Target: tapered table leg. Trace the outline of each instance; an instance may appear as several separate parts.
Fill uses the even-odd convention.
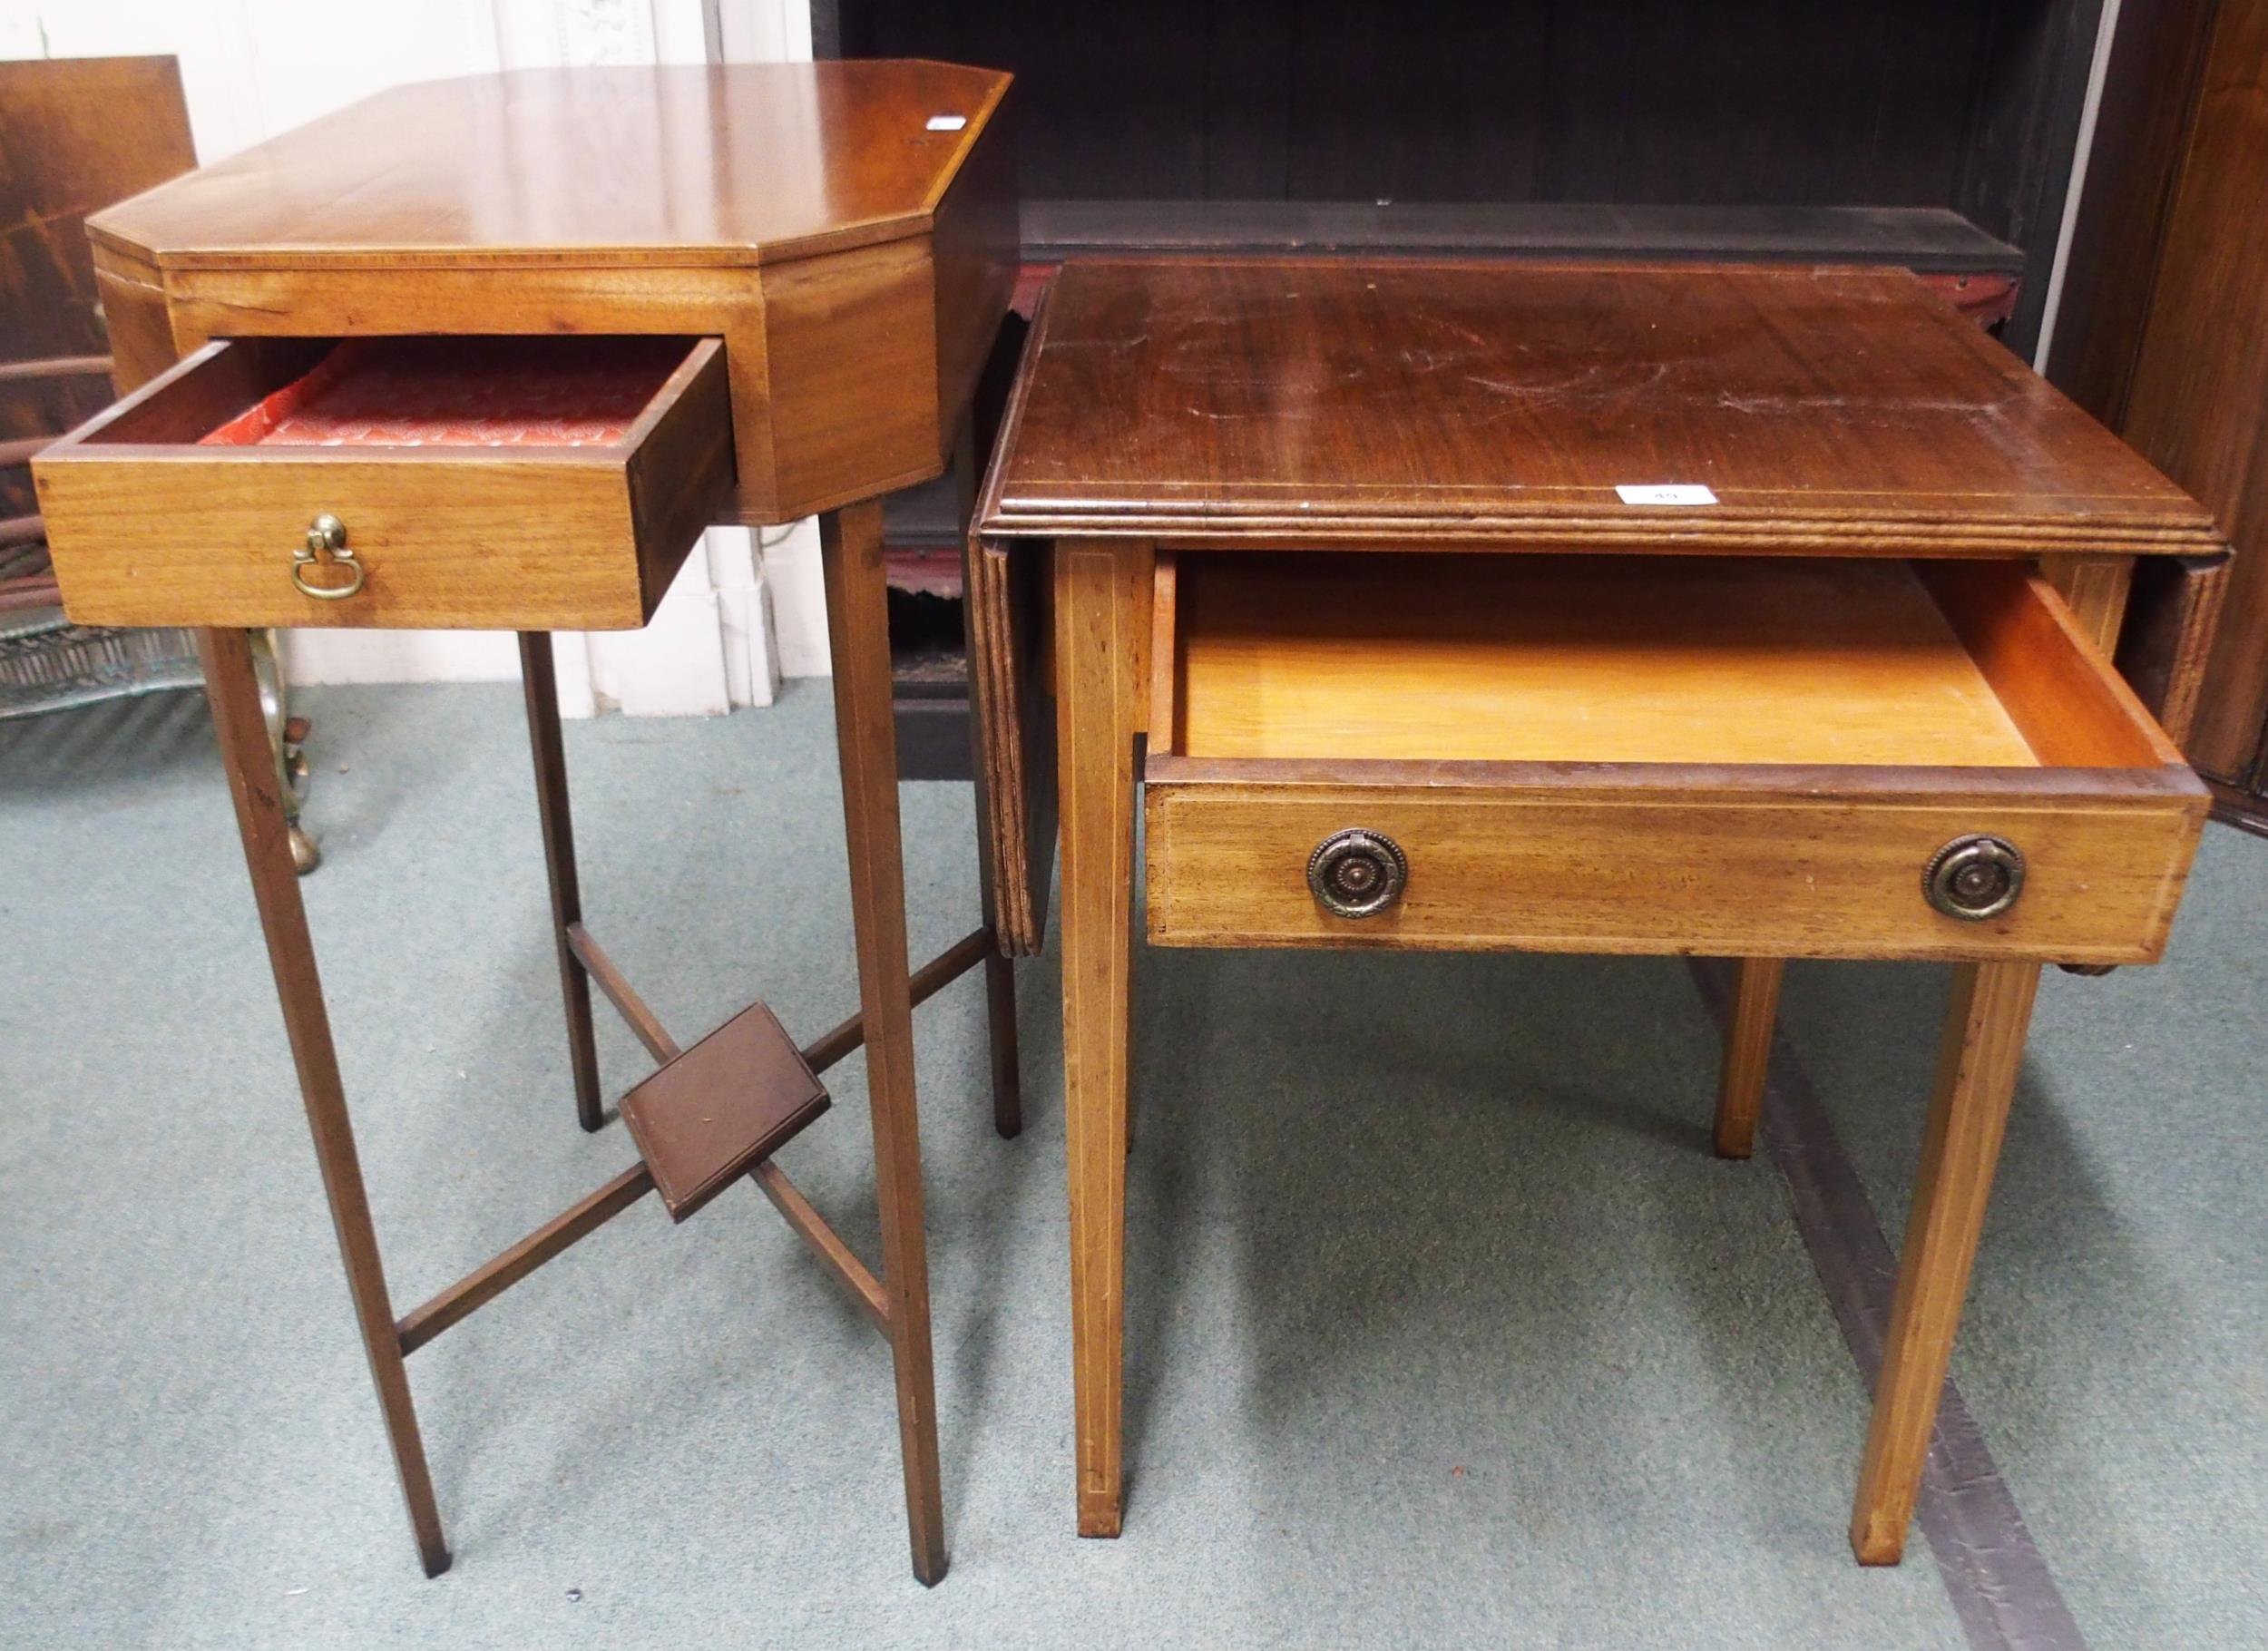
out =
[[[1901,1557],[1921,1478],[2017,1080],[2040,970],[2036,962],[1959,965],[1942,1042],[1852,1524],[1853,1548],[1862,1564],[1895,1564]]]
[[[1149,552],[1111,542],[1064,541],[1055,549],[1064,1046],[1079,1531],[1086,1536],[1116,1536],[1120,1529],[1125,1202],[1128,1118],[1136,637],[1148,620],[1136,582]]]
[[[208,692],[288,1037],[357,1316],[425,1571],[438,1576],[450,1563],[419,1433],[347,1107],[281,802],[279,776],[264,723],[249,634],[238,630],[208,630],[198,633]]]
[[[992,1072],[993,1076],[993,1128],[1004,1141],[1012,1141],[1023,1132],[1023,1080],[1019,1073],[1019,1057],[1016,1053],[1016,962],[996,951],[984,961],[984,1022],[992,1032]]]
[[[996,1132],[1004,1139],[1013,1139],[1022,1132],[1022,1123],[1013,961],[994,950],[984,961],[993,1115]],[[988,920],[993,915],[989,891],[986,895]]]
[[[597,1131],[604,1123],[588,974],[569,943],[569,926],[582,920],[557,694],[553,640],[549,632],[521,632],[518,638],[536,789],[565,1012],[578,1119],[585,1131]]]
[[[838,745],[884,1257],[914,1573],[925,1585],[941,1580],[946,1568],[935,1410],[889,646],[880,504],[871,501],[822,515],[820,523]]]
[[[1746,1158],[1752,1155],[1774,1035],[1784,962],[1774,958],[1738,959],[1736,985],[1732,1010],[1725,1027],[1714,1138],[1716,1154],[1727,1158]]]

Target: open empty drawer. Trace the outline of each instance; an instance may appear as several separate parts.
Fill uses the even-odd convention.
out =
[[[2022,563],[1682,557],[1188,552],[1158,557],[1145,773],[1149,933],[1161,944],[1373,946],[2150,962],[2161,952],[2208,804],[2206,790],[2041,580]]]
[[[244,340],[210,345],[119,403],[34,461],[40,502],[67,611],[82,623],[133,624],[634,629],[650,617],[693,542],[727,507],[734,467],[722,345],[706,338],[545,337]]]

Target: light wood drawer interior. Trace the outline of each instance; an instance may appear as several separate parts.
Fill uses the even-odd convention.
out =
[[[734,476],[723,347],[713,339],[608,337],[250,339],[209,345],[46,451],[34,468],[66,610],[87,623],[622,629],[644,623],[702,530],[727,510]]]
[[[2143,961],[2161,948],[2204,809],[2204,790],[2042,580],[2021,563],[1813,559],[1187,552],[1159,558],[1150,659],[1147,821],[1150,933],[1164,943],[1508,945],[1568,949]],[[1409,865],[1400,899],[1360,919],[1329,912],[1306,878],[1309,855],[1348,827],[1390,836]],[[2023,883],[2014,905],[1982,921],[1947,914],[1926,898],[1923,874],[1940,848],[1968,835],[1997,836],[2017,849]]]

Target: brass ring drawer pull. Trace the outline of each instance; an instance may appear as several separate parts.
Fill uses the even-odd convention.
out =
[[[1947,916],[1964,921],[1982,921],[2005,913],[2016,904],[2025,879],[2025,858],[2012,843],[1989,834],[1970,834],[1945,844],[1931,857],[1922,877],[1924,894],[1932,907]]]
[[[1383,912],[1399,901],[1407,879],[1407,860],[1399,845],[1381,833],[1349,827],[1326,837],[1309,856],[1306,879],[1315,898],[1326,910],[1340,917],[1363,918]]]
[[[294,551],[291,575],[294,585],[303,594],[319,601],[337,601],[354,596],[364,589],[366,570],[347,544],[347,530],[341,519],[326,512],[315,518],[307,531],[303,543]],[[311,584],[306,577],[308,569],[321,564],[327,558],[332,565],[345,569],[350,576],[346,584],[334,586]]]

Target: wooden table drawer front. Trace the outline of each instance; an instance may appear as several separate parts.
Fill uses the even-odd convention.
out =
[[[1167,945],[1320,945],[1823,957],[2037,958],[2076,962],[2148,962],[2159,956],[2196,839],[2201,816],[2156,804],[1915,796],[1862,785],[1765,777],[1709,791],[1670,777],[1622,787],[1602,772],[1569,785],[1530,788],[1225,783],[1184,779],[1169,761],[1165,780],[1152,773],[1146,800],[1149,935]],[[1923,895],[1923,870],[1940,846],[1972,832],[2003,836],[2025,855],[2025,887],[2008,914],[1979,923],[1942,916]],[[1363,919],[1333,916],[1309,890],[1307,864],[1320,843],[1350,826],[1385,835],[1407,857],[1407,886],[1394,905]]]
[[[87,624],[631,630],[650,618],[693,542],[728,507],[734,469],[723,347],[709,338],[250,339],[209,345],[59,443],[34,463],[40,500],[67,611]],[[324,516],[340,524],[327,539],[314,525]]]
[[[2039,578],[2019,565],[1496,558],[1489,567],[1369,553],[1315,562],[1266,553],[1163,559],[1152,644],[1146,825],[1149,935],[1160,944],[1364,946],[2144,962],[2160,955],[2204,817],[2205,792]],[[1350,828],[1391,840],[1407,871],[1396,897],[1368,916],[1337,914],[1309,880],[1318,847]],[[2007,910],[1979,919],[1941,911],[1924,888],[1934,856],[1967,837],[1999,838],[2020,855],[2021,881]],[[1361,870],[1367,890],[1393,880],[1388,848]]]

